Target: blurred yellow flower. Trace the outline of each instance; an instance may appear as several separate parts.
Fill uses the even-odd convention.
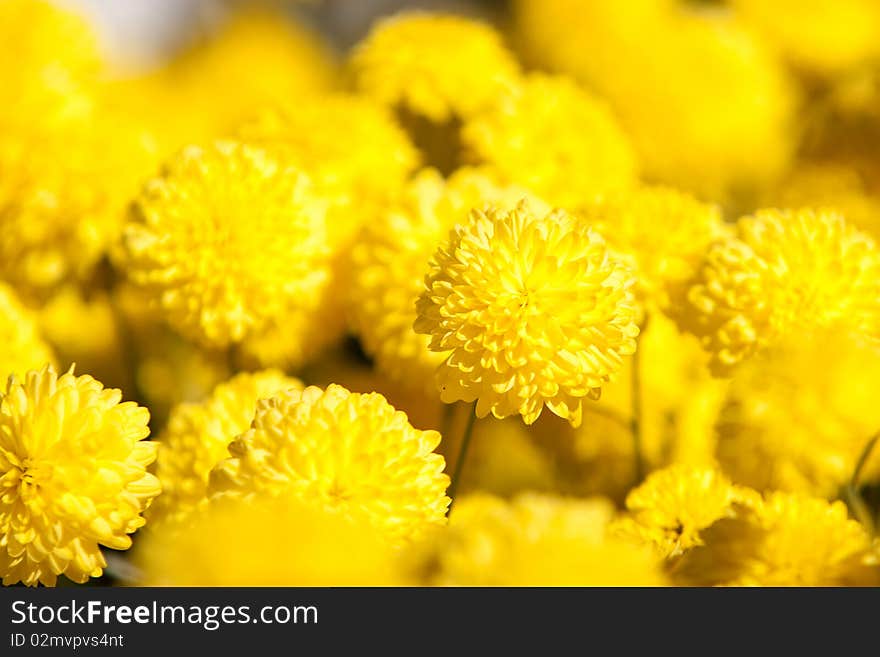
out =
[[[688,551],[676,572],[686,584],[715,584],[739,586],[831,586],[873,584],[876,580],[876,567],[867,564],[871,541],[861,524],[848,518],[846,506],[840,501],[832,502],[799,494],[774,492],[735,519],[718,522],[704,534],[705,545]]]
[[[216,387],[208,398],[198,403],[183,403],[172,409],[167,425],[159,438],[159,449],[155,472],[162,485],[162,494],[147,513],[152,526],[168,518],[181,519],[206,498],[209,474],[212,468],[228,456],[227,446],[240,434],[246,431],[254,417],[258,400],[270,397],[286,389],[302,390],[303,385],[298,379],[287,377],[275,369],[252,373],[241,373]]]
[[[664,187],[643,187],[610,195],[580,208],[576,214],[593,225],[606,239],[611,249],[630,262],[637,275],[636,296],[651,309],[668,307],[670,298],[696,271],[708,246],[724,234],[725,229],[719,207],[703,203],[688,194]]]
[[[598,399],[601,387],[620,370],[623,357],[634,352],[638,331],[630,270],[611,255],[602,237],[561,210],[538,215],[523,201],[512,212],[493,207],[473,211],[467,224],[457,224],[448,241],[437,250],[431,262],[417,306],[416,332],[431,335],[430,350],[449,354],[437,371],[437,380],[443,402],[476,401],[477,417],[521,415],[528,425],[537,419],[546,403],[550,411],[570,421],[574,427],[581,423],[583,398]]]
[[[409,12],[382,19],[365,39],[355,47],[350,63],[355,85],[359,90],[385,105],[400,108],[438,123],[446,122],[454,118],[466,118],[487,105],[504,92],[517,80],[519,74],[518,63],[505,47],[499,34],[489,25],[454,15]]]
[[[461,138],[474,161],[488,164],[496,170],[505,182],[523,185],[554,204],[569,206],[592,200],[597,196],[632,186],[636,178],[636,159],[628,139],[605,104],[566,78],[534,74],[465,123]]]
[[[59,574],[79,583],[101,575],[105,563],[99,545],[123,551],[131,546],[130,534],[145,523],[140,514],[161,489],[158,480],[145,469],[155,459],[157,443],[143,440],[149,435],[149,412],[133,402],[120,403],[121,391],[106,388],[88,375],[76,376],[71,371],[59,377],[50,365],[40,370],[31,370],[21,379],[11,378],[0,398],[0,571],[5,586],[16,583],[54,585]]]
[[[718,201],[747,196],[769,184],[783,171],[794,151],[795,137],[792,127],[796,102],[795,87],[770,47],[754,35],[732,13],[698,7],[698,3],[671,2],[667,0],[637,0],[610,3],[605,0],[519,0],[515,4],[518,31],[528,58],[538,65],[576,77],[608,101],[635,146],[642,172],[650,180],[672,185]]]
[[[725,476],[715,469],[683,465],[674,465],[652,473],[643,483],[628,494],[626,500],[627,514],[615,523],[615,530],[621,537],[653,546],[666,558],[676,557],[695,546],[703,544],[701,532],[723,518],[735,517],[737,506],[755,498],[754,492],[733,486]]]
[[[102,65],[94,32],[83,18],[47,0],[3,0],[0,4],[0,43],[4,43],[4,55],[0,69],[4,83],[0,89],[0,125],[5,140],[9,130],[30,126],[34,121],[49,123],[74,117],[90,110],[94,91]]]
[[[250,496],[263,492],[299,500],[321,507],[340,510],[349,515],[366,518],[392,541],[404,541],[418,537],[431,527],[444,524],[449,498],[444,494],[450,480],[443,472],[445,465],[443,457],[433,452],[440,440],[439,432],[415,430],[409,423],[405,414],[396,410],[378,393],[364,394],[352,393],[338,385],[330,385],[325,390],[315,387],[288,390],[258,403],[252,426],[229,446],[230,458],[220,463],[211,473],[210,493]]]
[[[331,50],[319,35],[287,14],[262,8],[246,7],[233,13],[219,24],[219,28],[193,44],[172,60],[158,75],[159,90],[166,99],[165,108],[174,111],[172,115],[164,114],[166,125],[159,127],[185,138],[187,143],[226,137],[236,124],[265,107],[276,106],[289,107],[307,97],[328,91],[336,85],[336,64]],[[182,120],[186,131],[175,124]]]
[[[20,301],[11,287],[0,281],[0,380],[7,378],[11,374],[24,375],[26,371],[40,368],[47,364],[55,364],[55,358],[50,347],[41,336],[36,318]]]
[[[147,130],[128,117],[105,107],[99,85],[102,65],[94,32],[83,18],[43,0],[5,0],[0,3],[0,42],[5,43],[0,73],[4,82],[0,91],[0,277],[32,296],[45,296],[57,283],[90,277],[94,266],[118,238],[128,200],[155,165],[155,145]]]
[[[95,265],[118,239],[123,226],[128,202],[155,166],[155,150],[148,134],[125,119],[97,109],[85,116],[63,122],[41,124],[40,114],[25,128],[5,132],[0,140],[0,276],[19,287],[41,295],[61,283],[90,277]]]
[[[329,257],[323,201],[311,193],[309,180],[300,170],[289,167],[259,149],[239,143],[223,141],[204,147],[188,147],[169,163],[161,176],[147,184],[137,202],[135,218],[125,227],[126,264],[131,280],[151,290],[171,323],[183,333],[209,345],[220,347],[240,341],[294,307],[307,314],[318,305],[329,278]]]
[[[796,65],[807,70],[823,74],[834,74],[868,61],[880,54],[880,5],[874,0],[777,0],[770,2],[759,0],[731,0],[732,8],[747,23],[758,31]]]
[[[403,585],[408,583],[398,571],[395,552],[369,524],[338,512],[306,505],[289,498],[248,500],[223,498],[212,502],[188,519],[186,530],[149,533],[139,545],[136,556],[143,573],[143,584],[150,586],[370,586]]]
[[[457,501],[448,527],[414,548],[410,563],[426,585],[483,586],[657,586],[666,583],[659,564],[650,551],[632,546],[609,535],[608,525],[613,513],[613,505],[600,498],[585,500],[560,498],[547,495],[525,494],[508,501],[479,493]]]
[[[433,169],[422,170],[406,187],[401,197],[377,220],[367,224],[352,253],[354,273],[349,303],[352,323],[367,353],[375,359],[377,368],[397,381],[424,386],[436,395],[433,373],[446,355],[428,350],[430,338],[416,333],[412,326],[417,317],[416,301],[424,285],[423,281],[432,255],[454,226],[466,222],[471,208],[483,209],[488,203],[510,210],[523,198],[547,211],[540,201],[520,187],[500,185],[488,170],[465,168],[457,171],[446,181]]]
[[[713,370],[720,375],[728,374],[740,362],[790,337],[807,335],[820,329],[835,328],[876,336],[880,311],[880,256],[873,239],[848,225],[839,213],[828,210],[762,210],[737,222],[734,236],[719,241],[710,248],[688,295],[689,304],[682,312],[682,325],[700,337],[711,356]]]
[[[843,331],[833,330],[808,338],[792,339],[742,368],[733,379],[718,424],[717,456],[721,466],[735,481],[762,490],[782,489],[832,497],[847,483],[868,438],[880,428],[880,411],[875,390],[880,389],[880,346]],[[876,481],[880,476],[880,453],[876,452],[866,464],[862,477],[863,481]]]

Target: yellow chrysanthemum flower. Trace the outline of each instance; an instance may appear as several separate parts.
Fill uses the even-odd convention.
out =
[[[482,586],[655,586],[664,584],[665,580],[657,561],[650,551],[640,549],[609,535],[608,525],[613,513],[613,505],[600,498],[581,500],[529,494],[518,496],[510,502],[487,495],[472,495],[457,501],[448,528],[415,548],[411,560],[415,570],[427,585]]]
[[[767,2],[759,0],[731,0],[732,7],[743,20],[763,34],[768,41],[778,48],[794,63],[804,68],[826,74],[836,73],[867,61],[880,54],[880,5],[873,0],[778,0]]]
[[[411,12],[396,15],[379,21],[370,34],[355,49],[351,58],[351,67],[356,88],[383,104],[404,109],[438,123],[470,116],[487,105],[511,86],[518,78],[519,70],[515,59],[504,46],[498,33],[488,25],[454,15]]]
[[[475,401],[478,418],[490,413],[499,418],[520,413],[528,425],[536,420],[545,406],[577,427],[581,420],[583,398],[598,399],[602,385],[610,380],[621,367],[623,357],[634,352],[638,331],[631,270],[611,255],[602,237],[561,210],[537,216],[524,201],[512,212],[490,207],[485,211],[473,210],[468,223],[456,226],[447,243],[441,246],[433,257],[417,307],[416,332],[431,335],[430,350],[449,354],[436,373],[443,402]]]
[[[126,263],[132,280],[153,290],[170,322],[182,332],[215,347],[238,342],[294,308],[306,314],[318,306],[329,279],[329,248],[326,236],[324,203],[311,193],[308,178],[297,169],[291,168],[259,149],[235,142],[216,142],[206,147],[188,147],[169,163],[161,177],[149,182],[138,199],[135,218],[127,225],[125,235]]]
[[[745,365],[733,379],[718,424],[717,458],[723,469],[737,482],[762,490],[780,489],[805,492],[819,496],[835,496],[848,481],[866,441],[880,428],[880,412],[876,392],[880,387],[880,347],[850,334],[835,330],[806,339],[790,341]],[[876,451],[863,468],[862,481],[876,481],[880,476],[880,452]]]
[[[568,79],[535,74],[526,79],[510,93],[500,98],[486,111],[478,114],[463,126],[462,139],[475,161],[488,163],[508,182],[524,185],[552,203],[567,206],[591,200],[596,196],[630,187],[636,180],[636,161],[631,145],[608,108],[600,101]]]
[[[317,509],[288,498],[251,500],[237,499],[214,500],[199,512],[188,517],[186,530],[154,532],[144,537],[137,550],[138,564],[143,570],[144,584],[152,586],[381,586],[406,584],[396,565],[396,553],[368,523],[325,509]]]
[[[0,377],[7,377],[13,373],[23,376],[28,370],[40,368],[47,364],[55,364],[55,359],[51,349],[41,337],[35,317],[23,306],[12,288],[0,281]]]
[[[671,2],[664,0],[630,0],[622,3],[603,0],[518,0],[515,4],[516,24],[528,59],[551,70],[572,75],[608,101],[637,151],[641,171],[649,180],[665,183],[717,200],[748,194],[770,183],[784,170],[794,150],[795,88],[775,54],[731,13],[698,8],[696,3]]]
[[[734,486],[725,476],[715,469],[682,465],[674,465],[652,473],[641,485],[630,492],[626,499],[627,515],[616,522],[615,529],[621,536],[653,546],[666,558],[675,557],[694,547],[703,544],[702,532],[723,518],[735,517],[737,506],[755,498],[754,492]]]
[[[350,306],[352,323],[367,353],[374,358],[379,370],[400,382],[421,382],[436,394],[433,373],[446,356],[428,349],[430,339],[413,331],[413,324],[417,317],[415,303],[424,286],[423,282],[431,256],[455,225],[466,221],[470,210],[492,204],[511,210],[523,197],[544,211],[550,211],[537,199],[520,187],[500,185],[487,171],[476,169],[461,169],[445,181],[436,171],[428,169],[421,172],[408,184],[402,196],[379,220],[367,224],[353,252],[354,272]]]
[[[409,423],[405,414],[395,410],[379,393],[365,394],[352,393],[338,385],[330,385],[324,390],[316,387],[288,390],[258,404],[252,427],[229,446],[230,458],[218,465],[211,474],[211,490],[215,493],[251,495],[263,492],[281,496],[287,495],[315,505],[341,510],[350,515],[367,518],[393,541],[413,539],[431,527],[444,524],[449,498],[444,494],[450,480],[443,472],[445,465],[443,457],[433,452],[440,440],[439,432],[415,430]]]
[[[417,165],[419,156],[406,134],[386,109],[365,98],[353,95],[337,94],[317,97],[286,109],[268,110],[241,126],[237,134],[242,140],[278,154],[280,158],[308,172],[317,188],[340,207],[333,213],[330,229],[343,240],[351,235],[367,217],[362,209],[364,204],[387,198],[402,187],[407,176]]]
[[[99,546],[125,550],[132,544],[129,535],[145,523],[140,513],[160,491],[159,481],[145,469],[155,459],[157,443],[143,440],[149,435],[149,412],[133,402],[120,403],[120,390],[106,389],[90,376],[75,376],[71,371],[59,377],[50,365],[40,370],[30,370],[21,381],[11,377],[0,397],[0,571],[5,586],[16,583],[54,585],[59,574],[79,583],[101,575],[105,562]]]
[[[302,390],[303,384],[297,379],[285,376],[277,370],[266,370],[255,373],[241,373],[216,387],[210,397],[199,403],[183,403],[172,409],[167,426],[160,437],[156,473],[162,484],[163,493],[149,511],[148,516],[152,524],[167,517],[181,518],[205,499],[210,470],[228,456],[227,446],[240,434],[247,430],[254,417],[258,400],[270,397],[286,389]]]
[[[677,571],[686,584],[715,584],[741,586],[839,586],[872,582],[871,567],[865,562],[871,545],[869,536],[860,524],[848,518],[846,506],[840,501],[831,502],[798,494],[775,492],[734,519],[720,521],[704,533],[705,545],[689,550]]]
[[[637,296],[651,307],[665,308],[669,303],[669,299],[696,271],[708,246],[725,233],[719,207],[699,201],[690,195],[670,188],[658,187],[644,187],[611,195],[581,208],[577,214],[593,225],[605,237],[612,249],[630,262],[637,275]]]
[[[688,295],[689,304],[682,314],[682,325],[700,337],[711,356],[713,371],[724,375],[745,359],[792,336],[808,334],[820,329],[835,327],[876,335],[880,310],[880,256],[872,239],[848,225],[840,214],[829,210],[763,210],[737,221],[734,237],[720,241],[711,247]]]

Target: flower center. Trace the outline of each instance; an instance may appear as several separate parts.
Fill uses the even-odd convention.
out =
[[[51,475],[50,469],[46,466],[37,462],[30,458],[27,458],[22,461],[20,468],[20,486],[22,494],[34,493],[38,492],[39,488],[47,482]]]

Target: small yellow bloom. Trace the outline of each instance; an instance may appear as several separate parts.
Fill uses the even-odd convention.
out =
[[[688,294],[689,306],[682,313],[682,325],[697,335],[711,356],[713,370],[720,375],[728,374],[738,364],[756,353],[776,345],[789,337],[811,334],[819,330],[835,328],[876,336],[880,320],[880,256],[873,239],[848,225],[839,213],[828,210],[763,210],[737,221],[734,236],[719,241],[710,248]]]
[[[559,498],[547,495],[523,494],[509,502],[479,493],[457,501],[448,527],[414,548],[410,563],[428,585],[479,586],[657,586],[666,583],[658,562],[649,550],[643,550],[610,536],[607,528],[613,512],[612,504],[600,498],[585,500]]]
[[[792,157],[796,142],[793,127],[796,108],[796,87],[771,47],[749,30],[733,12],[710,10],[697,4],[659,0],[630,0],[621,3],[602,0],[517,0],[514,8],[519,37],[532,64],[570,75],[606,99],[635,147],[641,170],[648,179],[680,188],[714,200],[738,199],[773,183]]]
[[[351,67],[357,89],[386,105],[402,108],[438,123],[469,116],[486,106],[515,82],[519,74],[516,60],[503,44],[499,34],[488,25],[453,15],[410,12],[383,19],[355,49],[351,59]]]
[[[708,246],[724,234],[725,229],[720,210],[717,206],[700,202],[690,195],[670,188],[658,187],[644,187],[610,195],[579,209],[577,214],[593,225],[605,237],[612,249],[631,262],[637,275],[637,296],[651,307],[667,308],[671,296],[695,273]]]
[[[737,518],[719,522],[705,533],[705,545],[689,551],[676,571],[685,583],[743,586],[834,586],[864,584],[876,582],[876,566],[868,566],[868,559],[871,543],[869,536],[861,525],[848,517],[846,506],[840,501],[833,502],[800,494],[774,492]]]
[[[141,513],[160,491],[159,480],[145,470],[156,458],[157,443],[144,440],[149,434],[149,412],[133,402],[120,403],[121,391],[105,388],[90,376],[75,376],[71,371],[59,377],[50,365],[39,371],[30,370],[21,381],[12,376],[0,398],[0,571],[5,586],[16,583],[54,585],[59,574],[79,583],[101,575],[105,563],[99,545],[123,551],[131,546],[130,534],[145,524]]]
[[[172,324],[183,333],[209,345],[221,347],[244,339],[293,309],[308,315],[320,302],[329,279],[329,247],[326,235],[324,202],[311,193],[309,180],[300,170],[289,167],[259,149],[235,142],[216,142],[206,147],[188,147],[169,163],[161,176],[147,184],[137,201],[135,218],[127,225],[125,235],[125,264],[133,281],[150,289]]]
[[[443,472],[445,465],[443,457],[433,452],[440,440],[439,432],[414,430],[404,413],[397,411],[378,393],[364,394],[352,393],[338,385],[330,385],[325,390],[315,387],[288,390],[258,403],[252,426],[228,447],[232,458],[220,463],[211,473],[210,492],[248,496],[263,492],[302,501],[323,508],[340,510],[351,516],[366,518],[393,542],[415,538],[431,527],[444,524],[449,498],[444,494],[450,480]]]
[[[430,350],[449,354],[436,373],[443,402],[476,401],[476,413],[481,418],[490,413],[499,418],[520,413],[528,425],[536,420],[545,406],[577,427],[581,420],[583,398],[598,399],[601,387],[619,371],[624,356],[633,353],[638,332],[631,270],[612,256],[600,235],[561,210],[537,216],[525,202],[510,212],[491,207],[473,211],[468,223],[456,226],[448,241],[434,254],[417,307],[416,332],[431,335]]]
[[[644,483],[630,492],[626,499],[628,514],[618,521],[616,529],[622,537],[627,537],[654,546],[665,558],[675,557],[696,546],[703,544],[701,532],[723,518],[735,517],[737,506],[755,497],[753,492],[733,486],[727,478],[715,469],[682,465],[675,465],[651,474]]]
[[[269,397],[286,389],[303,389],[302,382],[274,370],[253,373],[241,373],[216,387],[208,398],[198,403],[183,403],[172,409],[167,426],[160,437],[156,473],[162,484],[163,492],[148,512],[151,525],[166,517],[181,518],[206,499],[208,476],[212,468],[228,456],[227,446],[240,434],[247,430],[254,417],[258,400]]]
[[[523,185],[549,201],[566,207],[593,200],[596,196],[630,187],[636,181],[636,159],[630,143],[609,109],[599,100],[567,78],[533,74],[510,93],[500,98],[485,111],[476,115],[463,126],[462,139],[474,160],[491,165],[505,181]]]
[[[281,104],[285,105],[327,92],[336,85],[337,66],[331,49],[316,32],[285,13],[251,5],[234,12],[204,39],[197,40],[155,75],[144,91],[151,92],[158,105],[151,106],[151,116],[143,117],[156,127],[175,151],[188,143],[225,137],[240,122],[247,119],[262,108]]]
[[[465,222],[471,208],[482,208],[489,204],[512,210],[523,197],[547,212],[542,203],[522,188],[502,185],[487,171],[467,168],[458,170],[446,181],[433,169],[423,170],[408,184],[401,198],[378,220],[368,224],[353,251],[354,272],[350,305],[353,325],[367,353],[374,358],[379,370],[402,383],[423,385],[436,395],[433,373],[447,354],[429,351],[430,338],[413,331],[413,324],[417,317],[416,305],[431,256],[456,224]]]

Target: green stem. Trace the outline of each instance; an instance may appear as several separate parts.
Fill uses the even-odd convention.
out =
[[[868,440],[857,461],[851,478],[846,490],[847,501],[855,516],[873,536],[875,530],[874,523],[870,512],[859,491],[859,481],[863,469],[875,446],[880,439],[880,431]]]
[[[459,484],[471,441],[474,426],[476,419],[476,403],[475,401],[470,410],[456,461],[455,467],[450,486],[447,493],[451,500],[448,511],[451,513],[456,497],[456,492]]]
[[[633,442],[634,458],[634,472],[635,486],[643,480],[645,470],[643,452],[642,429],[642,388],[641,365],[642,335],[648,324],[649,318],[647,314],[640,327],[640,332],[637,340],[635,353],[633,354],[631,375],[630,379],[631,385],[631,400],[632,412],[630,420],[630,430]]]

